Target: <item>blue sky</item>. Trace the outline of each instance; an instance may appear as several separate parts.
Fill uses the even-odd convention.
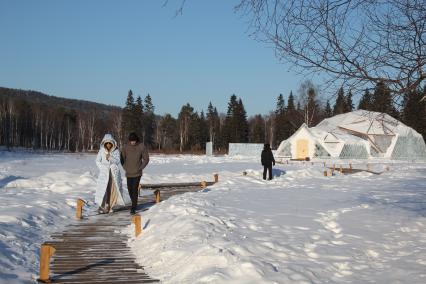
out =
[[[162,8],[164,0],[114,1],[0,0],[0,86],[35,90],[62,97],[82,99],[103,103],[123,106],[129,88],[137,95],[145,96],[148,92],[152,97],[157,114],[169,113],[176,116],[182,105],[188,102],[197,110],[205,110],[210,100],[222,112],[226,112],[229,97],[234,93],[242,99],[249,115],[266,114],[275,108],[276,98],[281,92],[286,98],[291,90],[296,91],[303,78],[288,70],[288,66],[277,62],[273,49],[249,37],[246,19],[233,12],[233,6],[239,1],[219,1],[207,0],[187,1],[182,15],[174,18],[175,10],[180,6],[180,0],[170,0],[167,6]]]

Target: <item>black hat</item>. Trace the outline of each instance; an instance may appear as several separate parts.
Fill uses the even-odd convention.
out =
[[[139,139],[136,133],[135,132],[131,132],[129,135],[128,140],[130,141],[134,141],[138,142],[139,140]]]

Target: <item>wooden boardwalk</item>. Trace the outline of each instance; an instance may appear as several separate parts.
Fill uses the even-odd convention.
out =
[[[50,279],[52,283],[124,283],[128,284],[139,283],[148,283],[159,282],[145,273],[143,267],[136,263],[135,257],[127,245],[128,236],[120,232],[131,223],[131,216],[128,208],[110,214],[97,214],[93,212],[85,212],[83,219],[75,221],[62,232],[51,236],[51,240],[45,243],[53,246],[56,250],[51,261]],[[166,199],[173,195],[201,190],[199,186],[167,188],[161,190],[161,200]],[[148,209],[155,204],[153,195],[144,195],[139,197],[138,214]]]

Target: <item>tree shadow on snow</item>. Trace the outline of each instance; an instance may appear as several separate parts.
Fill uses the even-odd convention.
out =
[[[16,176],[10,175],[12,176],[8,176],[2,179],[0,179],[0,188],[3,188],[4,187],[11,182],[16,180],[23,179],[25,178],[20,176]]]
[[[387,191],[383,193],[377,192],[377,195],[364,195],[360,197],[360,202],[387,207],[392,207],[396,209],[405,210],[415,214],[422,217],[426,217],[426,187],[418,187],[414,189],[404,188],[399,189],[401,190],[395,190]]]

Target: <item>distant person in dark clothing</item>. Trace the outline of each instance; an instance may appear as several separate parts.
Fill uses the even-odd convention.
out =
[[[134,133],[130,133],[128,140],[129,141],[123,148],[121,154],[121,163],[126,173],[127,181],[127,185],[129,193],[132,203],[131,211],[130,212],[132,215],[136,213],[137,202],[138,198],[138,189],[143,170],[149,162],[149,156],[148,152],[143,144],[139,142],[138,136]]]
[[[275,159],[274,159],[272,151],[269,144],[264,144],[264,149],[262,150],[261,157],[261,162],[264,167],[263,175],[263,179],[266,180],[266,174],[268,170],[269,172],[269,180],[272,180],[272,166],[275,165]]]

